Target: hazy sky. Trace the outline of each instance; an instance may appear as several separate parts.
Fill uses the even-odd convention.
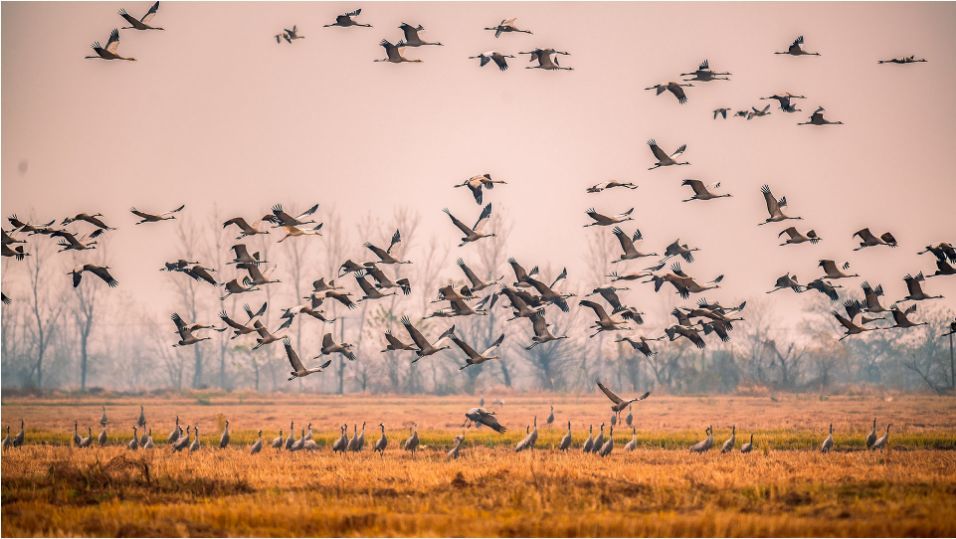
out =
[[[806,282],[819,275],[818,258],[848,260],[870,281],[884,283],[890,303],[904,294],[903,274],[934,270],[932,258],[914,254],[929,242],[955,241],[956,103],[949,97],[956,82],[956,3],[753,4],[499,3],[164,3],[153,22],[166,32],[122,31],[120,51],[138,62],[83,60],[93,40],[105,43],[110,30],[125,23],[115,12],[122,7],[139,17],[151,3],[7,3],[2,4],[2,211],[48,218],[98,211],[115,227],[109,262],[125,291],[144,301],[171,286],[155,269],[179,255],[173,226],[134,227],[130,206],[159,211],[185,203],[193,217],[204,220],[215,204],[224,216],[259,217],[271,204],[335,206],[351,229],[368,212],[389,219],[397,205],[420,211],[425,229],[454,246],[459,236],[440,209],[447,207],[468,222],[480,211],[466,191],[450,187],[471,175],[489,172],[510,182],[487,196],[514,224],[508,251],[527,265],[568,266],[572,279],[586,279],[586,208],[612,213],[632,207],[647,249],[659,251],[676,237],[704,249],[688,272],[703,279],[725,272],[725,300],[763,295],[776,277],[790,270]],[[780,225],[756,227],[767,216],[759,188],[765,182],[790,201],[789,212],[806,218],[797,227],[816,229],[823,243],[778,248]],[[555,47],[572,53],[561,61],[574,72],[526,70],[527,57],[518,57],[506,73],[466,58],[491,49],[513,54],[535,47]],[[706,58],[714,69],[734,73],[731,82],[696,83],[685,106],[642,88],[677,78]],[[713,108],[763,106],[757,97],[788,91],[809,97],[799,103],[806,113],[774,113],[751,121],[710,119]],[[399,40],[401,21],[425,25],[424,37],[446,45],[404,50],[420,64],[373,63],[384,55],[380,39]],[[653,137],[668,150],[686,143],[689,166],[647,171],[653,162],[645,142]],[[682,204],[689,192],[679,181],[690,177],[719,182],[734,198]],[[852,252],[852,233],[865,226],[895,234],[901,246]],[[370,28],[321,28],[339,13],[361,6]],[[640,189],[585,195],[586,186],[612,178],[634,181]],[[482,29],[510,16],[535,33],[495,36]],[[844,126],[797,127],[818,104]],[[820,57],[777,56],[799,33]],[[929,64],[877,66],[877,59],[910,54],[927,57]],[[930,279],[927,290],[956,298],[956,278]],[[278,46],[271,36],[295,23],[306,39]],[[453,259],[473,247],[454,248],[445,274],[459,278]]]

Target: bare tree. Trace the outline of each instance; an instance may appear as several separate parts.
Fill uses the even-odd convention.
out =
[[[189,321],[194,321],[198,320],[200,309],[200,300],[198,294],[199,283],[194,279],[173,273],[170,278],[177,290],[181,306],[184,310]],[[176,234],[183,252],[183,257],[188,260],[195,260],[200,250],[200,242],[196,227],[193,221],[187,217],[177,221]],[[193,376],[192,385],[194,389],[203,387],[203,342],[191,346],[193,353]]]
[[[448,257],[448,246],[440,241],[433,235],[422,253],[421,263],[416,265],[417,277],[415,281],[421,289],[421,296],[420,317],[424,317],[428,313],[429,307],[429,299],[436,290],[440,275]],[[430,371],[433,387],[439,386],[439,369],[435,361],[430,361],[425,364],[420,362],[411,368],[406,380],[405,391],[409,393],[421,392],[422,388],[421,370],[426,368]],[[427,331],[428,325],[424,324],[418,328],[424,332]]]
[[[333,206],[327,208],[324,230],[321,240],[324,255],[323,262],[324,276],[333,280],[338,274],[338,269],[348,255],[349,249],[347,230],[343,227],[341,217]],[[337,328],[341,339],[344,339],[346,317],[340,316],[338,302],[332,301],[329,314],[337,320],[329,331],[335,335]],[[336,390],[340,395],[344,390],[344,365],[339,364],[336,368]]]
[[[530,350],[524,350],[522,355],[537,380],[537,387],[549,391],[562,391],[581,384],[582,378],[589,378],[586,374],[581,374],[587,369],[584,360],[586,348],[578,339],[570,338],[538,345]],[[574,325],[580,314],[580,308],[575,307],[568,313],[562,313],[556,309],[546,312],[551,331],[555,335],[566,335]]]
[[[499,272],[506,261],[506,245],[513,228],[513,222],[505,218],[502,213],[498,213],[491,218],[488,225],[490,230],[494,230],[496,235],[477,243],[477,250],[481,263],[478,269],[479,273],[486,282],[497,281],[503,274]],[[504,327],[499,328],[502,321],[494,308],[489,308],[488,316],[484,318],[484,346],[488,346],[504,331]],[[504,353],[501,358],[497,361],[502,382],[505,387],[512,387],[512,375],[509,361]],[[486,371],[483,364],[479,368],[471,367],[466,370],[468,377],[466,384],[466,391],[474,393],[478,376]]]
[[[267,346],[249,354],[250,364],[254,372],[257,387],[259,385],[260,371],[262,365],[267,366],[271,384],[271,389],[276,390],[278,381],[277,374],[278,361],[276,361],[275,350],[272,346]],[[262,322],[267,328],[271,328],[271,313],[273,309],[274,292],[271,285],[265,285],[261,287],[265,295],[265,299],[270,308],[264,314],[262,318]],[[258,236],[259,242],[259,250],[261,254],[261,260],[272,262],[272,255],[271,251],[272,243],[265,235]],[[261,356],[261,360],[256,357],[257,354]]]
[[[183,381],[185,370],[185,363],[184,354],[179,353],[176,348],[172,348],[162,328],[168,322],[161,319],[159,324],[144,315],[143,321],[148,327],[147,331],[150,336],[149,342],[153,343],[154,354],[161,359],[162,364],[165,368],[169,386],[180,392],[183,388]]]
[[[782,389],[794,389],[801,361],[803,359],[805,350],[802,347],[797,349],[795,343],[791,341],[788,345],[785,353],[781,351],[775,339],[766,339],[763,344],[771,355],[771,365],[780,371],[780,379],[775,385]]]
[[[12,299],[10,304],[3,304],[0,319],[0,360],[2,364],[3,380],[4,386],[21,385],[28,383],[29,374],[32,370],[33,361],[27,357],[27,334],[29,322],[26,303],[15,293],[9,282],[11,267],[7,258],[3,258],[3,270],[0,276],[3,282],[2,289]],[[24,264],[17,261],[15,267],[24,268]]]
[[[98,295],[104,284],[97,279],[87,278],[81,280],[79,286],[74,287],[74,303],[69,307],[78,337],[80,352],[80,389],[82,393],[86,391],[89,368],[89,340],[94,326]],[[102,265],[106,259],[108,240],[101,239],[98,246],[99,253],[97,263]],[[74,264],[79,265],[75,256]]]
[[[36,387],[42,390],[44,374],[44,360],[57,329],[59,318],[63,311],[63,303],[52,299],[54,289],[61,289],[67,279],[61,279],[59,286],[50,278],[50,257],[54,256],[52,243],[42,240],[33,242],[32,256],[28,257],[28,263],[31,309],[34,324],[31,333],[34,355],[34,363],[31,374],[35,376]]]
[[[226,269],[226,255],[229,243],[230,243],[228,233],[222,225],[222,219],[219,211],[216,207],[208,223],[208,241],[206,242],[205,257],[213,271],[214,277],[218,282],[222,282],[224,273]],[[216,336],[219,362],[218,384],[221,389],[227,389],[229,384],[226,369],[230,337],[228,332],[221,332]],[[226,312],[225,302],[221,294],[217,294],[218,312]],[[236,299],[233,295],[231,303],[231,308],[228,314],[234,316],[236,303]]]
[[[619,248],[614,236],[604,230],[596,230],[592,229],[588,243],[588,257],[589,281],[588,292],[604,284],[611,269],[611,263],[614,258],[614,254]],[[606,334],[602,331],[596,338],[587,342],[587,347],[597,349],[592,359],[597,363],[596,367],[599,372],[603,372],[607,367],[609,358],[606,353]],[[615,352],[620,353],[620,347],[615,347]]]
[[[931,389],[939,395],[951,394],[956,387],[953,382],[952,375],[952,341],[949,342],[949,354],[946,353],[946,344],[941,340],[940,329],[946,327],[948,321],[952,319],[952,314],[941,309],[927,309],[923,314],[923,318],[929,324],[904,337],[900,334],[900,341],[908,342],[910,350],[900,355],[909,356],[909,360],[902,359],[903,366],[919,376],[922,381]]]
[[[307,236],[298,238],[291,238],[283,242],[282,249],[287,269],[286,273],[287,277],[283,279],[291,288],[293,298],[292,305],[296,305],[303,300],[304,295],[303,288],[303,279],[310,267],[311,251],[316,245],[317,238]],[[295,343],[302,343],[302,331],[303,317],[298,317],[294,320],[295,328]]]

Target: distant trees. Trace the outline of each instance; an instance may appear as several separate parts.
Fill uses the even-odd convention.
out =
[[[183,275],[173,274],[170,279],[179,297],[180,306],[184,311],[183,316],[189,324],[199,320],[201,311],[201,300],[198,294],[198,289],[202,284],[196,280]],[[201,249],[199,234],[195,223],[187,216],[177,220],[176,235],[182,251],[181,257],[190,261],[199,261],[198,256]],[[204,343],[199,343],[189,347],[193,354],[193,371],[192,388],[197,389],[203,387],[203,359]],[[175,353],[184,353],[186,350],[180,350]]]
[[[54,300],[57,290],[62,288],[54,281],[53,268],[55,262],[52,258],[55,247],[49,241],[31,241],[32,256],[27,257],[27,266],[29,277],[29,301],[33,324],[29,326],[28,335],[34,361],[31,371],[32,384],[38,389],[42,389],[44,380],[44,363],[51,343],[59,327],[58,322],[64,309],[64,302]]]
[[[927,326],[869,332],[843,340],[832,313],[837,304],[815,294],[798,296],[806,312],[781,320],[778,303],[751,297],[727,344],[709,335],[702,351],[683,339],[651,341],[655,354],[648,357],[613,339],[620,335],[661,337],[675,306],[690,305],[665,288],[660,294],[638,291],[628,293],[627,300],[645,312],[645,323],[629,331],[588,338],[585,329],[592,315],[571,300],[568,314],[549,306],[545,315],[555,335],[569,334],[567,339],[525,350],[533,331],[525,318],[508,322],[507,301],[500,300],[481,316],[423,319],[444,304],[432,303],[440,286],[448,284],[458,289],[469,283],[454,262],[459,257],[485,281],[510,280],[509,252],[507,213],[496,214],[489,225],[498,235],[462,248],[451,248],[431,234],[423,234],[420,215],[401,208],[385,220],[371,215],[351,230],[334,208],[322,207],[323,237],[291,238],[276,249],[276,235],[252,237],[242,241],[268,261],[263,271],[280,271],[281,284],[262,286],[259,292],[221,300],[222,289],[174,272],[161,277],[175,294],[172,304],[138,302],[125,283],[113,290],[88,275],[73,289],[66,271],[82,262],[107,263],[106,235],[93,253],[56,254],[55,242],[43,236],[27,236],[29,256],[23,262],[4,258],[3,289],[13,302],[3,307],[0,347],[4,388],[79,389],[203,388],[277,390],[335,393],[486,393],[497,390],[593,391],[593,379],[601,378],[621,388],[678,394],[766,390],[836,392],[858,385],[949,394],[956,390],[956,362],[949,340],[940,337],[954,314],[945,302],[921,302],[913,320],[930,322]],[[397,228],[403,237],[392,253],[414,264],[379,266],[394,279],[408,277],[413,293],[363,303],[351,311],[331,299],[323,307],[334,325],[299,315],[287,332],[301,357],[311,363],[325,332],[354,345],[358,359],[353,363],[336,356],[327,372],[286,384],[286,360],[280,343],[252,352],[253,335],[231,340],[231,332],[209,333],[213,341],[186,348],[171,348],[176,337],[168,317],[173,310],[191,322],[216,323],[220,311],[244,322],[243,302],[257,308],[265,299],[270,305],[262,322],[275,333],[280,310],[306,301],[312,280],[323,277],[354,291],[354,276],[339,276],[339,265],[348,257],[359,263],[376,258],[362,245],[366,240],[385,246]],[[177,257],[201,261],[220,282],[246,274],[228,264],[233,229],[223,231],[221,215],[215,214],[200,227],[187,216],[165,226],[177,235]],[[499,359],[463,369],[464,355],[455,347],[412,364],[413,352],[382,352],[385,330],[409,341],[398,320],[405,314],[431,339],[455,323],[457,334],[479,351],[505,333]],[[558,289],[582,295],[605,283],[618,249],[611,235],[601,233],[590,246],[588,270],[556,285]],[[521,260],[529,266],[540,265],[541,279],[547,282],[562,268],[549,268],[547,261]],[[646,285],[626,284],[637,291]]]
[[[941,338],[942,328],[948,327],[948,322],[952,320],[952,316],[939,308],[924,311],[923,319],[929,322],[922,335],[912,340],[908,353],[903,353],[902,365],[914,373],[931,389],[939,395],[952,393],[956,388],[956,358],[954,358],[954,340],[952,334],[946,338]]]
[[[86,391],[89,368],[89,343],[94,324],[99,294],[104,284],[90,278],[84,278],[78,286],[73,288],[73,302],[68,307],[79,341],[79,351],[80,391]],[[97,263],[102,265],[102,261],[105,260],[106,246],[106,240],[102,240]]]

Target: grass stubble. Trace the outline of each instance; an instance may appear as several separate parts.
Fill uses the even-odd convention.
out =
[[[234,445],[222,451],[216,447],[221,408],[182,403],[174,407],[183,418],[203,416],[205,448],[194,454],[174,454],[164,445],[150,451],[130,452],[122,445],[129,434],[116,433],[113,446],[78,450],[67,445],[72,421],[47,402],[8,400],[3,403],[4,421],[26,416],[30,438],[44,442],[6,451],[2,458],[2,536],[55,535],[86,536],[956,536],[956,461],[953,399],[897,398],[882,412],[901,432],[891,433],[891,450],[884,453],[861,450],[866,425],[836,433],[838,451],[825,456],[814,450],[823,436],[817,429],[758,427],[754,454],[688,454],[685,447],[702,436],[672,416],[673,405],[696,424],[698,414],[728,407],[739,415],[768,407],[765,399],[715,398],[665,398],[654,408],[642,409],[638,421],[639,449],[626,454],[622,450],[631,433],[615,431],[616,451],[605,460],[576,449],[564,454],[550,449],[564,433],[562,427],[542,428],[537,451],[515,454],[512,444],[525,433],[516,420],[530,409],[545,408],[553,397],[560,421],[563,413],[601,422],[600,401],[558,401],[559,396],[514,397],[498,414],[513,421],[506,436],[468,428],[462,459],[447,462],[443,455],[460,429],[448,423],[443,406],[457,410],[465,404],[418,397],[416,404],[428,410],[418,416],[424,448],[413,456],[397,449],[408,432],[401,417],[388,417],[390,447],[386,454],[332,454],[328,447],[338,434],[327,420],[315,434],[320,451],[290,453],[266,447],[260,455],[249,455],[246,447],[256,435],[251,419],[267,413],[281,423],[305,411],[282,402],[248,404],[253,410],[229,409]],[[761,417],[787,417],[798,426],[812,405],[796,398],[774,403]],[[340,412],[360,419],[368,410],[367,398],[336,400]],[[130,403],[111,402],[113,422],[131,424],[139,410]],[[828,401],[833,417],[843,418],[858,406],[856,399]],[[77,413],[90,424],[98,417],[100,401],[82,401]],[[368,448],[378,437],[377,428],[370,424],[366,434]],[[579,420],[575,422],[576,447],[586,435]],[[750,434],[738,424],[738,446]],[[717,446],[729,432],[717,424]],[[164,439],[170,429],[165,423],[154,439]],[[168,402],[147,403],[147,412]]]

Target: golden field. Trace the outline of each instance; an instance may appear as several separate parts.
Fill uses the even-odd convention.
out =
[[[615,453],[604,459],[575,450],[565,454],[550,449],[564,432],[544,425],[549,403],[554,402],[557,425],[571,419],[577,447],[586,435],[587,424],[608,420],[608,403],[599,396],[534,395],[486,397],[486,407],[495,409],[509,433],[461,428],[463,412],[477,403],[473,397],[287,396],[207,393],[183,396],[3,398],[3,423],[16,432],[20,416],[27,422],[27,448],[5,450],[2,459],[2,527],[4,536],[45,535],[147,536],[372,536],[955,536],[956,527],[956,398],[868,395],[853,397],[786,395],[750,397],[652,397],[634,408],[640,448],[630,454],[621,451],[631,432],[615,432]],[[174,454],[163,444],[149,452],[124,449],[142,402],[157,442],[167,437],[177,413],[185,425],[199,423],[205,446],[195,454]],[[312,421],[320,451],[291,453],[265,448],[260,455],[248,455],[247,447],[261,427],[267,442],[292,419],[298,428]],[[337,434],[335,424],[367,421],[366,448],[378,438],[377,423],[385,422],[391,442],[386,454],[334,454],[326,447]],[[718,446],[737,424],[739,446],[754,431],[757,450],[751,454],[689,454],[687,445],[702,438],[706,424],[714,424]],[[79,450],[68,446],[73,422],[97,427],[102,405],[107,406],[112,446]],[[888,453],[860,450],[874,414],[881,424],[893,423]],[[540,432],[538,451],[515,454],[512,448],[536,413]],[[416,456],[397,449],[412,422],[417,423],[424,447]],[[816,451],[830,421],[834,424],[837,451],[825,456]],[[453,436],[462,432],[467,436],[460,461],[443,458]],[[224,451],[215,447],[225,418],[231,421],[233,444]]]

